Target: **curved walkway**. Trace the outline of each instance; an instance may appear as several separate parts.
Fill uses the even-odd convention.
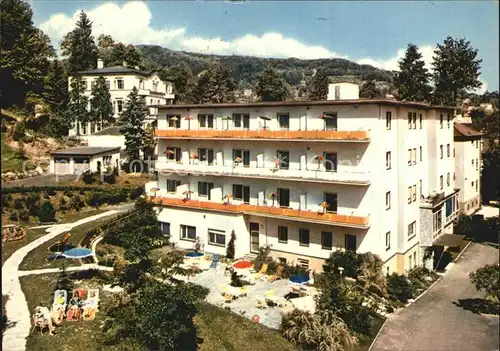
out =
[[[61,234],[86,223],[127,210],[131,206],[122,206],[119,208],[115,209],[70,223],[52,226],[47,229],[47,234],[21,248],[11,255],[5,262],[2,267],[2,294],[9,296],[5,307],[8,320],[8,325],[3,334],[3,350],[12,351],[24,351],[26,348],[26,339],[30,333],[31,325],[30,314],[27,302],[21,287],[19,276],[30,274],[52,273],[50,270],[26,271],[19,271],[19,266],[27,254],[35,248]]]
[[[498,350],[499,340],[498,323],[498,316],[488,316],[470,311],[470,306],[478,299],[484,298],[484,293],[478,292],[469,280],[469,273],[487,264],[498,263],[498,250],[490,246],[473,243],[469,247],[442,278],[419,299],[408,307],[400,310],[390,317],[369,351],[388,350],[417,350],[421,351],[430,350],[456,350],[479,351]]]

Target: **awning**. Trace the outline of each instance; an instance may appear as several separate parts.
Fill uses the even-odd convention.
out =
[[[463,235],[445,233],[445,234],[441,235],[438,237],[433,241],[433,245],[438,246],[447,246],[454,247],[459,246],[465,237],[465,235]]]

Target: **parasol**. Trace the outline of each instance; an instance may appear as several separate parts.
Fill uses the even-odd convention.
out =
[[[269,121],[272,119],[266,116],[260,116],[258,117],[265,121]]]
[[[333,116],[327,114],[323,114],[318,117],[322,119],[329,118],[333,118]]]
[[[234,264],[233,263],[233,268],[240,269],[247,269],[252,267],[253,265],[253,263],[249,261],[247,261],[241,260],[243,261],[239,261]]]
[[[298,284],[303,284],[309,282],[310,279],[309,275],[302,275],[298,274],[300,275],[292,275],[289,279],[290,282]]]
[[[204,254],[200,252],[194,251],[192,252],[191,252],[185,255],[186,257],[193,258],[204,256]]]
[[[62,256],[66,258],[77,259],[79,259],[89,257],[94,255],[94,253],[91,249],[85,248],[74,248],[63,252]]]
[[[178,117],[174,116],[170,118],[171,120],[176,121],[178,120]]]

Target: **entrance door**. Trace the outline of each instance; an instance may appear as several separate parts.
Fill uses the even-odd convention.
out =
[[[325,210],[328,212],[337,212],[337,202],[338,204],[337,194],[333,193],[326,193],[325,191],[324,196],[324,200],[328,205],[327,209]]]
[[[259,223],[255,223],[251,222],[249,223],[250,231],[250,235],[251,243],[250,251],[253,252],[259,252]]]
[[[286,188],[279,188],[277,189],[278,197],[278,202],[280,206],[280,207],[284,207],[286,208],[290,206],[290,190]]]
[[[324,155],[324,162],[326,171],[331,172],[336,172],[337,170],[337,154],[335,153],[325,152]]]

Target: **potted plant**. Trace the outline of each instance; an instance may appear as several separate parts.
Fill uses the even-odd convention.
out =
[[[327,202],[323,201],[325,202],[323,202],[319,205],[322,210],[323,215],[325,213],[326,213],[327,208],[330,206]]]
[[[272,205],[274,208],[275,200],[278,196],[278,193],[276,192],[272,192],[274,193],[268,194],[268,197],[272,199]]]
[[[224,203],[224,204],[228,204],[233,197],[233,195],[232,194],[228,194],[223,197],[223,198]],[[228,200],[226,201],[224,201],[224,200]]]

